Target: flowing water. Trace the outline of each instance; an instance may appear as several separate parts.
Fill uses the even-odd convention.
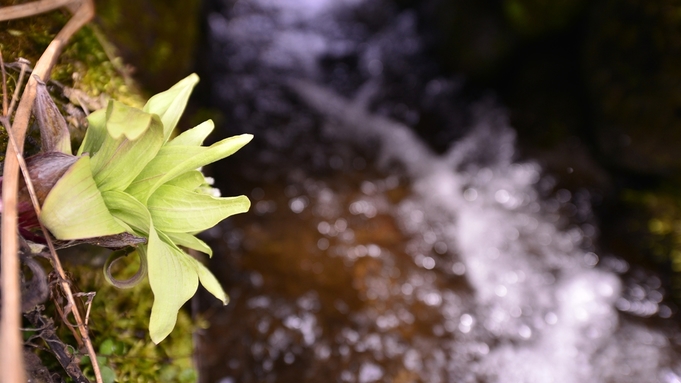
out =
[[[462,79],[441,76],[426,57],[413,12],[396,10],[390,3],[377,0],[255,0],[234,2],[208,13],[213,103],[227,116],[226,132],[254,132],[258,140],[229,164],[230,185],[221,185],[228,193],[247,193],[253,202],[252,210],[207,233],[217,250],[212,266],[232,297],[228,307],[205,306],[209,325],[198,337],[202,378],[204,382],[557,382],[681,382],[680,341],[674,306],[666,303],[661,278],[610,254],[601,254],[594,243],[599,232],[589,205],[593,194],[586,188],[564,189],[534,161],[517,161],[514,133],[501,106],[492,99],[467,100],[460,95]]]

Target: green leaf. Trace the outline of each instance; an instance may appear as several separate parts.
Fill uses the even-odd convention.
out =
[[[169,185],[163,185],[149,198],[147,206],[155,226],[160,230],[166,232],[184,233],[199,232],[211,228],[224,219],[232,215],[248,211],[251,202],[245,196],[218,198]]]
[[[114,100],[107,109],[107,114],[106,127],[108,132],[111,137],[117,140],[124,135],[128,140],[133,141],[140,137],[149,127],[153,123],[154,115],[124,104]]]
[[[185,108],[192,90],[199,80],[197,74],[191,74],[166,91],[158,94],[149,99],[142,111],[156,114],[160,117],[164,127],[164,142],[167,141],[178,122]]]
[[[202,264],[196,259],[192,258],[196,265],[197,271],[201,285],[209,292],[222,302],[224,305],[228,304],[229,299],[227,295],[218,281],[212,273]]]
[[[196,382],[200,379],[199,378],[197,371],[193,368],[189,367],[182,370],[179,375],[178,378],[179,383],[191,383]]]
[[[127,193],[114,190],[102,192],[104,202],[112,215],[128,225],[138,234],[146,236],[150,232],[151,216],[148,210],[143,204]]]
[[[167,182],[165,185],[171,185],[179,187],[188,190],[193,191],[206,183],[205,177],[201,171],[196,170],[192,170],[181,175]]]
[[[81,157],[74,164],[55,185],[46,198],[40,216],[41,221],[57,239],[66,240],[106,236],[124,232],[125,228],[118,224],[108,210],[91,172],[90,158],[86,155]]]
[[[177,314],[182,305],[194,295],[198,287],[198,277],[194,259],[175,247],[160,239],[156,231],[152,226],[147,248],[140,246],[140,251],[147,251],[148,273],[149,282],[154,296],[149,325],[150,336],[153,342],[157,344],[167,337],[174,327],[177,320]]]
[[[142,171],[126,190],[130,194],[145,204],[149,197],[157,187],[178,177],[189,171],[197,170],[201,165],[196,166],[192,163],[190,169],[183,165],[189,162],[191,158],[201,157],[207,152],[208,148],[204,147],[190,146],[181,146],[163,146],[154,158]]]
[[[250,141],[253,136],[249,134],[243,134],[222,140],[208,147],[202,147],[178,145],[161,147],[156,156],[142,171],[126,191],[144,203],[157,188],[163,184],[188,171],[196,169],[231,155]]]
[[[107,135],[96,154],[92,158],[92,171],[98,187],[101,191],[114,190],[125,190],[148,163],[154,158],[163,144],[163,128],[158,117],[154,115],[141,112],[133,112],[134,108],[128,107],[120,103],[113,102],[106,124],[107,130],[119,136]]]
[[[185,131],[165,144],[169,146],[174,145],[200,146],[214,129],[214,124],[212,120],[208,120],[187,131]]]
[[[98,151],[108,134],[106,128],[107,110],[112,107],[113,101],[109,101],[107,108],[100,109],[92,113],[87,117],[88,123],[88,128],[82,143],[77,154],[81,155],[84,153],[90,153],[92,154]]]
[[[101,365],[103,366],[100,366],[100,371],[103,383],[114,383],[117,379],[115,372],[111,367],[105,365]]]
[[[100,355],[109,356],[107,355],[112,355],[114,352],[115,345],[114,340],[110,339],[106,339],[100,344],[98,354]]]
[[[204,242],[198,238],[194,235],[186,233],[180,233],[164,232],[168,237],[174,244],[199,251],[208,255],[212,257],[213,253],[211,248]]]

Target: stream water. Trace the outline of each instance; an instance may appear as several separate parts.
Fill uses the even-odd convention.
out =
[[[204,303],[204,315],[210,324],[198,334],[200,368],[203,382],[546,382],[681,382],[680,341],[674,306],[667,304],[660,277],[610,254],[601,254],[595,243],[599,231],[590,207],[592,196],[587,188],[563,189],[534,162],[517,160],[514,130],[508,124],[506,111],[492,98],[465,100],[460,94],[462,79],[442,76],[424,52],[424,43],[418,34],[415,14],[379,0],[251,0],[216,6],[207,16],[211,57],[211,99],[226,116],[225,132],[253,132],[257,140],[228,163],[228,169],[215,174],[225,194],[247,193],[253,202],[252,210],[205,234],[217,251],[211,265],[229,292],[232,302],[224,308]]]

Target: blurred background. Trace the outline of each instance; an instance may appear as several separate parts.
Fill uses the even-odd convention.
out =
[[[197,334],[201,381],[206,382],[637,382],[680,382],[678,309],[681,293],[681,4],[668,0],[479,0],[219,0],[123,2],[100,0],[96,23],[125,61],[125,70],[151,95],[195,70],[201,77],[185,127],[212,117],[220,129],[210,140],[248,131],[257,137],[244,151],[208,169],[225,195],[247,194],[254,204],[251,210],[204,234],[217,251],[210,264],[233,299],[224,309],[206,297],[199,309],[211,325]]]
[[[418,1],[396,0],[363,6],[376,8],[364,21],[368,28],[404,12],[412,14],[420,44],[419,51],[437,73],[461,80],[461,93],[466,100],[491,95],[507,110],[510,123],[518,135],[520,156],[534,159],[563,181],[597,188],[603,198],[594,205],[602,223],[600,239],[638,261],[662,264],[665,270],[679,250],[673,229],[679,217],[678,193],[681,162],[679,118],[681,42],[679,4],[661,0],[649,2],[583,1]],[[113,41],[134,76],[149,94],[165,89],[187,73],[197,71],[205,78],[195,102],[209,115],[219,120],[226,112],[213,107],[211,79],[215,70],[230,70],[228,65],[212,57],[209,15],[223,12],[228,18],[235,1],[143,1],[127,4],[111,1],[99,1],[97,23]],[[429,123],[425,115],[412,128],[437,151],[443,151],[458,132],[447,132],[446,122]],[[315,8],[314,2],[300,1],[301,7]],[[579,174],[567,173],[570,168],[581,168]]]

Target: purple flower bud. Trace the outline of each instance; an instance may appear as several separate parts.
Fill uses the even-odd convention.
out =
[[[35,190],[36,196],[41,205],[52,188],[68,169],[79,157],[56,152],[38,154],[26,159],[27,168]],[[20,229],[29,230],[39,226],[26,184],[22,178],[19,186],[17,206],[19,218],[18,219]],[[2,203],[0,201],[0,214],[3,209]],[[0,177],[0,188],[2,184],[2,177]]]

